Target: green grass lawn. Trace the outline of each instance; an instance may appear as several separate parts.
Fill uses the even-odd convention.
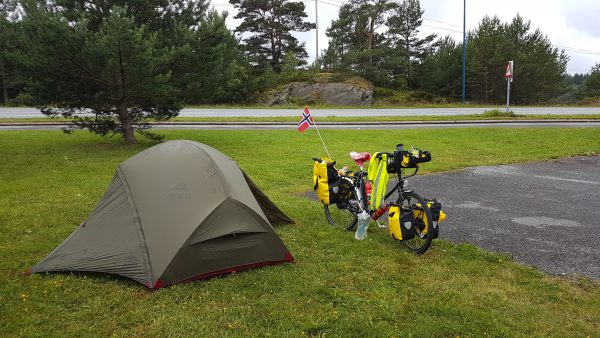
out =
[[[355,241],[352,233],[328,227],[321,205],[303,196],[311,189],[312,157],[324,155],[314,128],[302,134],[292,131],[165,131],[166,139],[190,139],[208,144],[231,156],[276,203],[298,223],[292,225],[276,226],[276,230],[296,258],[296,263],[273,266],[149,292],[140,284],[126,279],[105,275],[56,274],[23,276],[23,272],[40,260],[64,240],[91,211],[110,182],[116,164],[150,145],[146,143],[132,147],[83,132],[65,135],[57,131],[0,131],[0,328],[1,336],[172,336],[300,336],[304,335],[347,336],[596,336],[600,336],[600,283],[582,278],[558,278],[515,263],[506,256],[489,253],[468,244],[452,244],[438,239],[425,255],[414,255],[374,226],[370,228],[368,241]],[[469,166],[540,160],[568,156],[600,153],[600,128],[557,129],[471,128],[467,129],[355,131],[328,130],[321,132],[333,156],[342,164],[349,164],[348,151],[392,150],[397,142],[432,150],[433,160],[422,168],[426,171],[450,170]]]
[[[421,116],[381,116],[359,117],[339,117],[331,116],[314,118],[317,123],[326,122],[396,122],[419,121],[458,121],[481,120],[511,120],[564,119],[575,119],[596,120],[600,119],[600,114],[551,115],[526,115],[504,116],[494,116],[483,114],[476,114],[474,115],[462,115],[440,116],[423,115]],[[282,122],[297,123],[299,120],[300,112],[298,116],[282,117],[176,117],[166,122]],[[0,123],[55,122],[69,122],[69,119],[62,118],[58,118],[38,117],[40,118],[0,118]]]

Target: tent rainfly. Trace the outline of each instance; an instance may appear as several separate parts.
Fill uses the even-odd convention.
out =
[[[154,289],[180,282],[195,280],[261,266],[293,261],[293,257],[271,226],[270,221],[276,223],[293,223],[290,219],[268,199],[239,167],[235,161],[210,146],[192,141],[179,140],[166,142],[149,148],[118,165],[112,182],[96,207],[84,222],[58,247],[30,270],[35,273],[51,271],[80,271],[110,273],[130,278]]]

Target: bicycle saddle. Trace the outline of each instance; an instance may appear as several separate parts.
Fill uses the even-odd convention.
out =
[[[371,156],[371,154],[367,152],[363,152],[359,153],[355,152],[350,152],[350,157],[355,161],[358,166],[362,166],[364,162],[370,160]]]

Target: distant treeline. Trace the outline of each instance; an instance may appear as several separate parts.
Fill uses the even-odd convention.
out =
[[[315,73],[328,72],[362,76],[382,88],[401,90],[417,90],[455,102],[461,97],[462,41],[431,35],[423,37],[419,34],[424,14],[418,0],[351,0],[342,5],[338,17],[327,30],[330,45],[313,65],[307,65],[306,45],[298,40],[290,33],[308,31],[316,26],[307,19],[304,3],[285,0],[230,0],[242,22],[233,32],[224,24],[227,14],[210,10],[208,0],[91,1],[87,0],[3,0],[0,6],[0,103],[60,107],[68,109],[86,107],[102,112],[120,106],[121,110],[136,107],[154,116],[167,118],[175,114],[183,104],[245,103],[254,100],[256,93],[289,81],[311,79]],[[555,47],[539,29],[532,29],[529,22],[518,16],[505,24],[496,17],[483,17],[477,28],[467,33],[467,100],[476,103],[503,103],[507,86],[503,74],[508,60],[514,60],[515,68],[512,97],[515,104],[569,103],[600,96],[600,65],[596,65],[588,74],[566,74],[567,55]]]

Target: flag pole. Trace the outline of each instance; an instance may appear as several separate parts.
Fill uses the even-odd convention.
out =
[[[328,156],[328,158],[332,159],[330,155],[322,137],[320,133],[316,123],[314,119],[312,119],[312,121],[314,125],[320,139]],[[305,108],[308,112],[308,106],[307,106]]]
[[[326,152],[329,158],[331,159],[331,157],[325,144],[322,137],[316,124],[315,122],[314,124],[314,118],[313,121],[314,125],[315,123],[315,128],[320,138]]]

